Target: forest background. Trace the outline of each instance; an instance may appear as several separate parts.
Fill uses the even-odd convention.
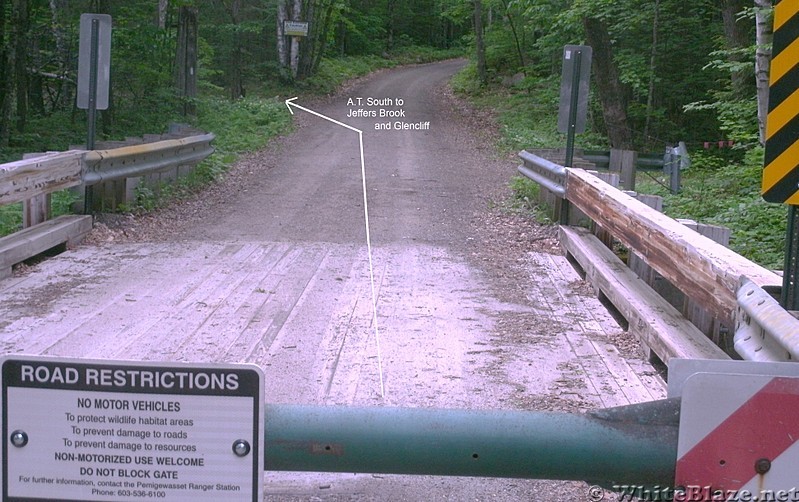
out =
[[[404,0],[0,0],[0,161],[16,160],[25,152],[62,150],[85,141],[86,112],[75,107],[79,17],[84,12],[107,13],[113,17],[111,107],[99,113],[98,134],[102,140],[164,131],[170,122],[187,122],[217,134],[217,154],[203,168],[205,181],[219,176],[238,153],[258,148],[270,137],[285,131],[290,125],[282,100],[298,93],[330,93],[345,80],[382,67],[467,55],[472,62],[453,81],[453,86],[481,106],[493,108],[502,131],[502,151],[562,146],[566,141],[555,131],[562,50],[567,43],[593,46],[592,96],[589,114],[590,132],[578,138],[578,146],[659,152],[684,140],[693,159],[679,196],[663,190],[663,180],[651,174],[642,186],[666,196],[666,211],[670,214],[733,227],[732,248],[766,265],[779,268],[784,237],[785,207],[761,201],[759,189],[770,52],[771,0]],[[187,97],[178,92],[178,21],[182,12],[195,14],[199,24],[197,96]],[[297,41],[281,35],[282,20],[308,21],[310,33]],[[0,207],[0,232],[16,228],[16,208]],[[141,207],[153,205],[144,193]]]

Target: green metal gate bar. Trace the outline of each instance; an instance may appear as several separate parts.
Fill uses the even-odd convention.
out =
[[[670,399],[579,414],[544,412],[454,410],[394,408],[364,408],[284,405],[266,405],[264,464],[266,470],[470,476],[542,479],[581,480],[605,485],[620,484],[673,486],[679,421],[679,399]]]

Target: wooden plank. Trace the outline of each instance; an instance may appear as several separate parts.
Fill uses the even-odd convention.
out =
[[[587,277],[593,284],[616,308],[628,322],[630,330],[666,364],[672,357],[685,358],[728,359],[727,355],[658,294],[646,285],[609,250],[586,230],[566,227],[560,227],[561,241],[568,256],[575,260],[583,268]]]
[[[599,395],[604,407],[661,399],[665,397],[664,382],[658,378],[645,381],[639,367],[645,363],[637,358],[626,358],[621,355],[618,348],[612,343],[611,334],[618,334],[622,329],[607,310],[595,297],[585,296],[575,297],[573,286],[580,278],[565,256],[551,255],[539,255],[536,260],[549,262],[545,269],[557,289],[564,315],[575,320],[574,326],[579,328],[583,335],[575,338],[573,330],[566,330],[565,335],[573,347],[580,345],[588,353],[588,357],[580,357],[581,364],[586,371],[586,379],[592,374],[600,377],[606,373],[614,379],[615,383],[611,382],[599,384],[600,388],[611,389],[615,396]],[[613,402],[623,396],[625,400]]]
[[[26,159],[0,165],[0,206],[22,201],[42,194],[49,193],[81,184],[82,160],[84,152],[78,151],[68,151],[30,159]]]
[[[25,228],[41,223],[49,219],[51,211],[51,194],[42,194],[26,200],[22,203],[23,215],[22,227]],[[57,152],[39,152],[37,153],[27,153],[23,154],[23,159],[28,159],[39,158]]]
[[[631,251],[628,258],[628,266],[648,285],[652,288],[655,278],[655,272],[645,261],[638,256],[635,252]],[[660,196],[644,194],[636,194],[635,198],[648,206],[653,208],[659,212],[662,212],[663,204],[663,198]]]
[[[566,182],[567,198],[593,220],[608,230],[627,247],[637,252],[639,256],[662,275],[728,325],[732,325],[737,304],[735,294],[740,276],[746,276],[760,287],[779,286],[782,280],[773,272],[750,261],[638,201],[580,169],[568,169]]]
[[[595,222],[591,222],[591,226],[594,234],[608,249],[613,249],[613,235]],[[591,174],[612,186],[618,188],[619,186],[620,178],[619,173],[613,172],[607,172],[587,171]]]
[[[0,239],[0,278],[10,275],[12,266],[61,244],[76,242],[92,229],[92,217],[87,215],[65,215],[20,231]]]
[[[722,325],[710,312],[698,305],[696,301],[686,296],[682,309],[683,314],[695,325],[718,345],[723,348],[732,349],[732,331],[725,325],[726,330],[722,329]],[[726,227],[699,223],[695,223],[692,225],[686,225],[695,230],[699,233],[727,247],[729,243],[731,235],[731,229]]]
[[[30,199],[23,201],[23,228],[27,228],[36,225],[45,221],[49,218],[51,211],[51,194],[40,194]]]

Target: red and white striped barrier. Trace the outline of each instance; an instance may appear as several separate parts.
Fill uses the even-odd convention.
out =
[[[675,486],[685,488],[681,500],[799,500],[799,398],[799,378],[791,377],[735,374],[697,373],[687,379],[682,389],[682,395]]]

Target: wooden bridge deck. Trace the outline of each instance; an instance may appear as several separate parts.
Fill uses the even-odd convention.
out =
[[[593,296],[575,293],[576,274],[563,257],[531,253],[527,265],[532,276],[527,306],[507,305],[492,297],[467,265],[434,246],[388,246],[375,249],[379,328],[386,394],[381,400],[365,248],[345,244],[223,243],[182,242],[80,247],[39,265],[35,271],[0,281],[0,346],[3,352],[139,360],[254,362],[267,372],[267,400],[279,402],[475,407],[526,407],[563,398],[584,407],[610,406],[662,397],[662,385],[650,367],[637,357],[623,357],[611,341],[621,331]],[[530,320],[531,330],[527,337],[503,337],[502,326],[508,319],[520,316]]]

